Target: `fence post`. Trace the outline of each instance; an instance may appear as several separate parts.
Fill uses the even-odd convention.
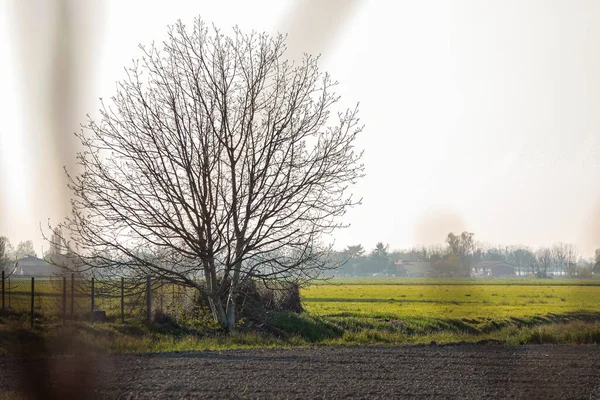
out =
[[[32,277],[31,280],[31,325],[32,329],[34,325],[34,302],[35,284],[34,277]]]
[[[2,276],[1,288],[2,294],[1,292],[2,302],[2,311],[5,311],[5,271],[3,270],[1,274]]]
[[[74,291],[75,283],[74,275],[72,272],[71,277],[71,317],[73,320],[74,314],[74,295],[75,289]]]
[[[63,318],[63,324],[65,323],[67,314],[67,280],[66,276],[63,276],[63,308],[62,312]]]
[[[146,290],[147,314],[146,318],[149,322],[151,319],[151,280],[150,275],[147,275],[147,279],[146,286],[147,286]]]
[[[121,277],[121,316],[122,322],[125,322],[124,305],[124,277]]]
[[[95,307],[94,289],[95,279],[93,276],[91,279],[91,312],[90,319],[92,323],[93,321],[93,315]]]

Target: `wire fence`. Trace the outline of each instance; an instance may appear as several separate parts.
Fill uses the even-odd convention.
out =
[[[1,298],[0,310],[29,315],[32,326],[37,316],[47,316],[65,319],[88,319],[92,322],[99,320],[118,320],[137,319],[148,320],[152,318],[153,313],[160,312],[174,316],[181,314],[193,306],[195,291],[191,288],[148,277],[140,278],[105,278],[81,277],[74,274],[63,276],[7,276],[2,271],[0,292]]]

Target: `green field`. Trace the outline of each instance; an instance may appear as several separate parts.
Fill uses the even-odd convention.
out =
[[[515,317],[528,317],[553,313],[562,313],[578,311],[600,312],[600,286],[531,285],[447,284],[405,284],[400,285],[384,284],[336,284],[312,286],[303,291],[303,305],[311,314],[327,317],[410,318],[416,317],[450,318],[466,318],[470,319],[485,318],[497,319]]]
[[[303,304],[309,315],[341,329],[343,341],[355,342],[418,343],[430,340],[445,341],[494,339],[514,341],[529,328],[563,330],[570,324],[581,324],[576,328],[598,328],[600,320],[600,281],[595,280],[459,280],[388,278],[349,278],[334,280],[323,284],[310,286],[302,291]]]

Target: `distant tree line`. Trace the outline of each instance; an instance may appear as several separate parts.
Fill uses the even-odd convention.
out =
[[[21,259],[28,256],[32,256],[37,257],[37,253],[34,249],[33,242],[30,240],[19,242],[16,248],[14,248],[9,239],[4,236],[0,236],[0,271],[10,272],[13,268],[17,260]]]
[[[521,245],[495,246],[475,241],[473,233],[465,232],[460,234],[448,233],[444,245],[418,246],[401,250],[390,250],[389,246],[379,241],[371,251],[366,249],[360,244],[347,246],[343,251],[333,251],[330,258],[332,264],[342,265],[333,273],[344,276],[403,276],[407,275],[398,265],[404,263],[427,262],[430,266],[429,276],[442,277],[468,277],[477,271],[477,266],[484,261],[502,262],[514,267],[516,275],[542,277],[559,276],[577,278],[589,278],[600,275],[600,248],[596,249],[594,259],[583,259],[573,244],[557,243],[552,246],[535,249]],[[7,237],[0,235],[0,271],[10,272],[18,260],[30,256],[38,257],[31,240],[21,241],[15,248]],[[52,245],[43,255],[48,260],[66,255],[60,253],[59,249]]]
[[[19,260],[30,256],[35,257],[39,257],[31,240],[20,241],[15,248],[8,237],[0,235],[0,271],[4,271],[9,275],[15,268]],[[62,231],[58,230],[54,232],[49,241],[49,247],[44,250],[41,257],[48,263],[60,266],[67,266],[70,271],[77,271],[76,258],[72,253],[63,251],[57,243],[59,243],[61,232]]]
[[[553,277],[551,276],[589,278],[600,275],[600,249],[596,249],[594,259],[583,259],[573,244],[557,243],[552,246],[535,249],[523,245],[495,246],[475,241],[473,233],[464,232],[460,234],[448,233],[444,245],[420,246],[402,250],[392,250],[382,242],[377,243],[374,249],[368,250],[359,244],[348,246],[342,251],[334,252],[332,259],[343,264],[335,273],[344,276],[371,276],[375,275],[394,276],[405,276],[406,272],[401,265],[421,262],[428,263],[428,275],[439,277],[468,277],[478,273],[478,266],[485,261],[493,261],[513,266],[516,276]]]

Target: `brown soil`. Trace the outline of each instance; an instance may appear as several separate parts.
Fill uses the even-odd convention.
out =
[[[506,346],[458,345],[453,346],[373,347],[321,347],[285,350],[248,350],[193,352],[136,355],[74,356],[60,356],[40,359],[0,357],[0,387],[5,394],[28,397],[59,398],[75,397],[82,398],[288,398],[449,398],[600,399],[600,346]],[[48,385],[37,384],[45,380],[52,383]]]

